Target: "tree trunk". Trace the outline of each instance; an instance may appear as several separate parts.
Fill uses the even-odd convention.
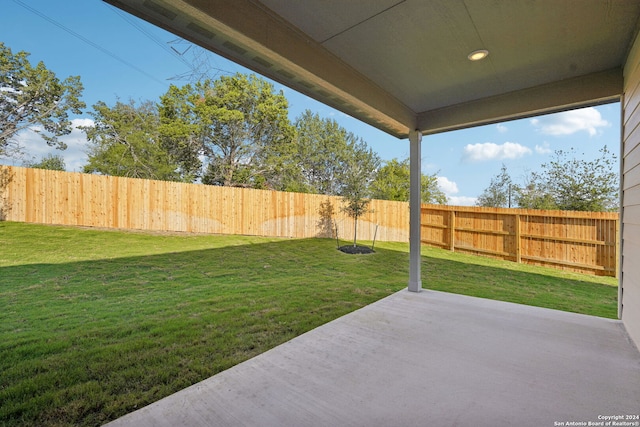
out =
[[[356,245],[357,235],[357,217],[354,217],[354,241],[353,246],[354,248],[358,245]]]

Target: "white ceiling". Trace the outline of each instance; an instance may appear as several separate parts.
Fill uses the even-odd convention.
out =
[[[640,18],[640,0],[245,0],[105,0],[213,51],[399,137],[405,137],[409,131],[418,128],[425,134],[617,100],[622,90],[622,68]],[[487,49],[491,54],[480,62],[470,62],[466,56],[475,49]]]

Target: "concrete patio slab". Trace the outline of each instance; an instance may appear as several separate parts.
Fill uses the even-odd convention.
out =
[[[615,421],[630,423],[609,425],[640,425],[640,420],[632,418],[640,414],[640,354],[619,321],[433,291],[411,293],[405,290],[327,324],[208,379],[110,423],[108,427],[181,426],[544,426],[576,425],[612,421],[611,416],[630,416]]]

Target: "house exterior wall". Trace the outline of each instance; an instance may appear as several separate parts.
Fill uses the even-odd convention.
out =
[[[627,59],[624,69],[624,86],[622,102],[622,126],[621,163],[622,203],[621,237],[622,253],[620,269],[620,287],[621,318],[629,334],[640,349],[640,171],[640,37],[638,35]]]

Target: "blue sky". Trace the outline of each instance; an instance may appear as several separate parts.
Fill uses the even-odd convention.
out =
[[[175,36],[128,15],[99,0],[1,0],[3,24],[0,28],[0,41],[15,51],[29,51],[32,64],[41,61],[61,79],[71,75],[79,75],[85,88],[83,98],[89,109],[100,100],[112,105],[118,100],[158,100],[171,84],[183,85],[189,82],[178,77],[191,73],[189,64],[206,63],[216,73],[250,72],[220,57],[195,48]],[[618,103],[595,107],[424,137],[422,142],[423,172],[437,175],[441,186],[453,205],[472,205],[504,163],[513,179],[519,181],[528,172],[539,170],[541,164],[549,161],[554,151],[575,149],[586,160],[593,160],[605,144],[617,157],[619,153],[620,107]],[[275,83],[276,89],[283,90],[290,104],[289,112],[292,121],[307,108],[324,117],[335,119],[343,127],[364,139],[383,160],[408,158],[409,143],[386,134],[281,85]],[[86,161],[84,133],[77,129],[64,139],[70,147],[65,151],[52,150],[30,132],[21,133],[19,140],[28,153],[25,159],[0,159],[1,163],[20,166],[25,160],[38,160],[49,152],[63,154],[68,171],[80,171]],[[92,124],[87,113],[73,119],[76,125]]]

